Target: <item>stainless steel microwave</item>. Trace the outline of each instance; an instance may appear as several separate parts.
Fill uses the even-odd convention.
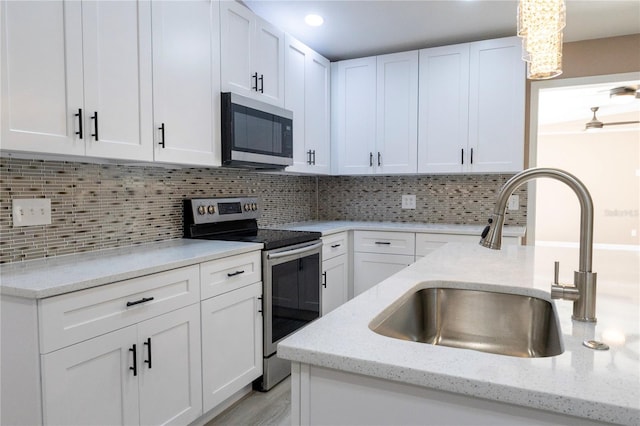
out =
[[[227,166],[260,169],[280,169],[293,164],[293,112],[230,92],[222,92],[221,97],[221,104],[222,118],[221,122],[222,156],[222,165]]]

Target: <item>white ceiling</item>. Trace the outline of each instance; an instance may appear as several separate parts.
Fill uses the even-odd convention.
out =
[[[257,14],[300,40],[332,61],[400,51],[515,35],[516,30],[517,0],[417,0],[411,1],[391,0],[245,0],[243,2]],[[640,33],[640,0],[566,0],[567,20],[564,36],[566,42]],[[304,24],[304,16],[309,13],[316,13],[324,16],[325,22],[321,27],[310,27]]]

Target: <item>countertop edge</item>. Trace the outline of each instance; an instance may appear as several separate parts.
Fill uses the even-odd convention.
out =
[[[329,354],[310,352],[291,347],[281,343],[278,347],[278,357],[295,362],[351,373],[374,377],[400,383],[408,384],[426,388],[474,397],[486,400],[537,409],[582,418],[610,423],[612,420],[611,416],[596,414],[615,412],[621,424],[633,424],[633,420],[639,418],[640,410],[628,407],[595,401],[587,401],[569,396],[543,392],[516,387],[511,385],[499,384],[467,378],[463,378],[441,373],[428,372],[374,362],[362,359],[356,359]],[[436,384],[424,385],[427,380]],[[435,378],[443,378],[447,380],[429,380]],[[495,395],[491,397],[486,395]]]
[[[9,296],[27,299],[42,299],[72,292],[78,291],[110,284],[183,267],[185,267],[222,258],[262,249],[262,244],[250,243],[239,243],[238,247],[212,252],[175,261],[164,262],[160,264],[129,270],[125,272],[110,274],[84,280],[72,281],[49,288],[41,289],[37,289],[21,288],[4,284],[0,285],[0,294],[4,296]],[[142,245],[138,247],[143,247],[146,245]]]

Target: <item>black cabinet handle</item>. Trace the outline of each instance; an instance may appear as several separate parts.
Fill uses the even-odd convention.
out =
[[[257,311],[260,313],[264,312],[263,311],[263,300],[262,296],[259,296],[258,299],[260,302],[260,309]]]
[[[253,79],[255,83],[252,87],[252,90],[258,91],[258,74],[257,72],[252,75],[252,79]]]
[[[313,151],[309,150],[307,152],[307,164],[310,165],[312,164],[312,152]]]
[[[154,300],[154,297],[146,297],[148,298],[142,297],[144,298],[131,302],[127,302],[126,305],[128,307],[139,304]]]
[[[313,165],[317,164],[316,163],[316,153],[314,149],[312,152],[313,157],[312,162]]]
[[[374,153],[370,152],[369,163],[370,163],[370,167],[374,166],[373,165],[373,154]]]
[[[341,244],[335,244],[330,246],[332,247],[330,248],[336,248],[341,246]]]
[[[260,81],[260,87],[259,91],[260,93],[264,93],[264,78],[263,74],[261,74],[258,80]]]
[[[232,273],[227,273],[227,276],[230,277],[236,276],[244,273],[245,271],[243,270],[239,270],[241,271],[236,271]]]
[[[378,162],[377,160],[378,166],[381,166],[381,154],[382,153],[378,152]]]
[[[464,162],[464,149],[461,149],[461,163],[463,166]]]
[[[473,148],[471,148],[470,155],[470,164],[473,164]]]
[[[83,139],[83,117],[82,110],[80,107],[77,114],[74,114],[74,116],[79,118],[78,121],[78,131],[74,133],[79,136],[79,139]]]
[[[137,357],[136,344],[133,344],[131,349],[130,347],[128,351],[133,352],[133,366],[129,367],[129,370],[133,370],[133,376],[137,376]]]
[[[99,141],[98,130],[98,112],[96,111],[94,111],[94,115],[90,118],[93,120],[94,120],[94,124],[95,134],[94,132],[91,136],[95,137],[95,141]]]
[[[147,346],[147,353],[148,359],[143,362],[147,364],[150,370],[152,368],[152,364],[151,345],[151,338],[149,337],[145,343],[144,341],[144,345]]]
[[[376,241],[375,244],[380,245],[391,245],[391,242],[386,242]]]
[[[159,129],[161,132],[161,139],[159,143],[159,145],[163,148],[165,148],[165,123],[161,123],[161,125],[159,128]]]
[[[322,273],[323,279],[322,285],[325,289],[327,286],[327,273],[326,271]]]

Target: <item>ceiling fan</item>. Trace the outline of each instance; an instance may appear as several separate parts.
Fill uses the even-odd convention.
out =
[[[584,126],[584,130],[594,130],[601,129],[605,126],[615,126],[625,124],[636,124],[640,123],[640,120],[630,121],[613,121],[608,123],[604,123],[596,118],[596,112],[601,108],[596,106],[597,107],[591,107],[591,111],[593,111],[593,118],[588,122]]]

